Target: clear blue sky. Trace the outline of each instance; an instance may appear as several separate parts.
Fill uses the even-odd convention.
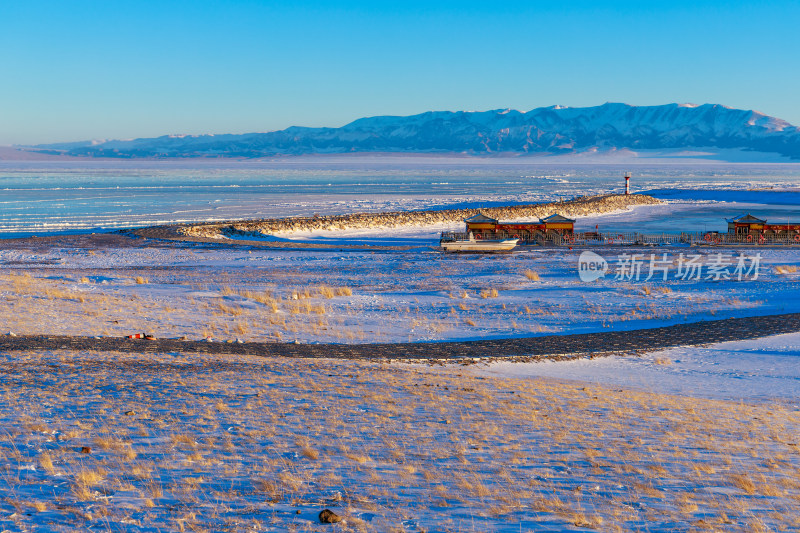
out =
[[[547,105],[590,106],[610,101],[646,105],[675,102],[714,103],[762,111],[800,125],[800,2],[617,1],[521,2],[420,1],[384,2],[148,1],[63,1],[11,0],[0,3],[0,144],[139,137],[175,133],[238,133],[281,129],[290,125],[339,126],[362,116],[417,113],[432,110],[484,110],[509,107],[524,110]]]

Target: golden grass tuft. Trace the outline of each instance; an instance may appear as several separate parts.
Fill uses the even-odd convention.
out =
[[[797,266],[793,265],[781,265],[774,267],[775,273],[783,275],[797,272]]]
[[[104,469],[98,469],[96,470],[82,470],[76,474],[75,478],[77,482],[86,485],[94,485],[98,483],[104,479],[107,473]]]
[[[319,457],[319,452],[316,450],[310,447],[307,446],[302,448],[301,453],[302,456],[307,458],[311,460],[317,460]]]
[[[220,312],[234,316],[238,316],[242,315],[243,311],[242,307],[234,306],[229,306],[221,302],[217,303],[217,308]]]
[[[739,474],[734,474],[730,476],[730,481],[733,486],[745,492],[746,494],[751,495],[756,492],[756,486],[749,476],[744,473]]]
[[[336,295],[336,293],[334,289],[328,286],[323,285],[318,288],[319,293],[323,298],[330,299],[334,298]]]
[[[47,297],[53,299],[69,300],[73,300],[82,303],[86,301],[85,295],[79,292],[69,291],[65,290],[55,287],[50,287],[46,287],[44,292]]]
[[[523,274],[528,280],[533,281],[540,281],[540,277],[538,273],[532,270],[528,269],[526,270],[525,270]]]
[[[602,525],[604,521],[602,517],[598,516],[588,516],[583,513],[577,513],[571,517],[571,521],[574,526],[582,528],[598,529]]]
[[[47,452],[43,452],[38,458],[39,464],[45,471],[52,475],[54,472],[54,467],[51,456]]]

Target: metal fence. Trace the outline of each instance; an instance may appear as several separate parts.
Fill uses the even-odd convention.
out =
[[[740,235],[724,233],[703,232],[672,234],[665,233],[657,234],[647,234],[635,232],[614,233],[600,232],[577,232],[573,234],[561,234],[554,232],[538,232],[522,235],[503,232],[488,232],[484,234],[474,233],[475,239],[507,239],[518,238],[521,244],[559,245],[563,246],[594,245],[696,245],[713,246],[736,245],[793,245],[800,246],[800,234],[758,234]],[[469,240],[469,233],[455,232],[442,232],[441,241]]]

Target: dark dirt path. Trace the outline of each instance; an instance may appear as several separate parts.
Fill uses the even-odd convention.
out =
[[[338,344],[230,343],[174,340],[170,339],[138,340],[111,337],[33,336],[0,336],[0,351],[13,351],[46,349],[93,350],[137,353],[174,352],[208,354],[229,354],[277,357],[392,360],[471,360],[475,358],[521,358],[558,360],[611,355],[615,353],[640,353],[678,346],[696,345],[747,339],[800,331],[800,313],[785,314],[707,321],[640,330],[453,342],[373,344]]]

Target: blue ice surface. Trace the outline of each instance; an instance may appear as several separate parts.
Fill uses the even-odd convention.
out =
[[[615,165],[547,165],[518,162],[493,163],[464,161],[448,164],[396,162],[389,163],[376,159],[324,164],[305,161],[259,162],[158,161],[0,162],[0,236],[16,236],[76,233],[179,222],[218,221],[372,211],[427,209],[472,208],[544,202],[584,195],[622,192],[624,172],[633,170],[633,192],[649,192],[660,198],[671,200],[759,204],[770,208],[752,208],[752,213],[770,219],[800,217],[797,198],[800,192],[789,192],[800,185],[800,165],[654,165],[634,167]],[[706,203],[682,223],[692,227],[704,222],[711,229],[724,229],[724,219],[739,214],[737,205],[714,207]],[[642,221],[648,231],[660,228],[657,217]]]

